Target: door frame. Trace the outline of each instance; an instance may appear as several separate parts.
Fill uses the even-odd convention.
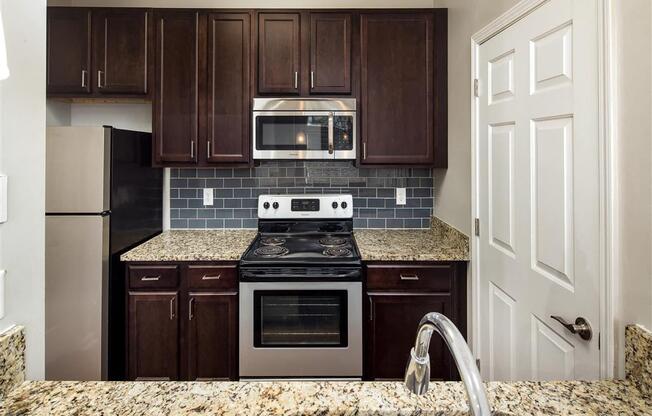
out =
[[[598,80],[599,133],[600,213],[600,274],[599,278],[600,294],[600,322],[599,326],[600,358],[600,374],[602,378],[613,378],[615,373],[617,337],[614,328],[616,297],[615,283],[617,282],[615,256],[617,232],[614,222],[615,216],[615,204],[613,188],[616,179],[615,158],[615,102],[616,93],[613,24],[612,5],[614,0],[596,0],[598,4]],[[484,43],[524,18],[551,0],[522,0],[517,4],[476,33],[471,38],[471,126],[472,204],[471,229],[475,230],[475,219],[479,217],[479,138],[478,117],[480,100],[475,95],[475,81],[479,76],[479,48]],[[478,257],[479,237],[474,233],[471,239],[471,301],[474,308],[471,312],[472,339],[471,346],[477,358],[484,361],[485,357],[481,357],[480,338],[480,315],[479,300],[480,274]]]

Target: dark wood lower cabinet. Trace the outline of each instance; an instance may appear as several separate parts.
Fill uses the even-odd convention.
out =
[[[188,311],[188,380],[200,380],[237,379],[238,375],[237,362],[237,314],[238,300],[236,292],[228,293],[213,293],[189,292]]]
[[[130,292],[128,296],[128,333],[129,340],[128,351],[128,374],[130,380],[179,380],[179,321],[178,317],[179,293],[175,292]]]

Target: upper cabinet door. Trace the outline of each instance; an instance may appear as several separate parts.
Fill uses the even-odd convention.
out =
[[[257,16],[259,20],[258,37],[258,93],[298,94],[300,90],[300,13],[283,14],[279,13],[261,13]]]
[[[91,10],[84,8],[48,8],[47,21],[47,93],[91,93],[91,81],[90,77],[91,63]]]
[[[207,125],[207,162],[249,162],[250,82],[250,16],[246,13],[211,13],[208,17],[208,52]]]
[[[361,164],[432,164],[434,143],[433,128],[433,19],[432,14],[393,13],[389,14],[362,14],[361,19],[361,118],[362,147]]]
[[[147,10],[133,9],[99,9],[93,16],[94,89],[99,93],[108,94],[148,94],[148,65],[151,58],[151,36],[150,23],[151,15]]]
[[[349,94],[351,90],[351,14],[324,13],[310,13],[310,93],[326,93]]]
[[[156,11],[156,56],[155,71],[156,86],[153,127],[155,140],[155,158],[157,163],[176,162],[180,163],[195,162],[197,156],[198,126],[198,102],[199,58],[197,53],[199,38],[199,13],[191,11]]]

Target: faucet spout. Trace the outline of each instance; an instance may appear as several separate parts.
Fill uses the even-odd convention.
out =
[[[420,322],[414,347],[410,350],[410,359],[406,368],[405,383],[408,389],[413,393],[420,395],[425,394],[428,390],[430,375],[430,358],[428,352],[432,333],[436,332],[442,337],[453,356],[456,365],[466,389],[469,405],[472,415],[477,416],[489,416],[491,413],[483,383],[474,359],[465,340],[455,325],[446,317],[439,313],[433,312],[425,315]]]

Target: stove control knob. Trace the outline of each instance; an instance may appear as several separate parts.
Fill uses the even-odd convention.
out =
[[[274,209],[278,209],[279,207],[279,203],[277,202],[273,202],[273,204],[272,205]]]
[[[268,208],[269,210],[270,206],[269,202],[264,202],[263,204],[263,208],[267,210]]]
[[[347,202],[343,201],[342,203],[341,201],[341,207],[342,209],[346,209],[348,205]]]
[[[333,209],[337,209],[338,207],[338,203],[334,201],[333,203],[332,201],[332,207]]]

